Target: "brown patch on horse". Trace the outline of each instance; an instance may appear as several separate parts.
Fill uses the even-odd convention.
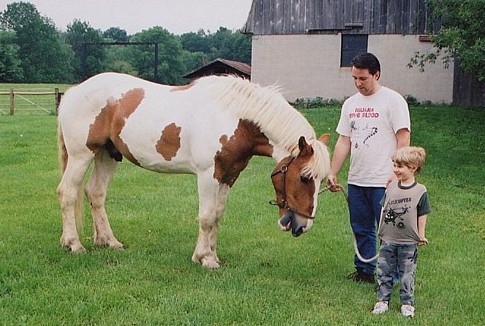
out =
[[[215,163],[214,178],[221,183],[227,184],[230,188],[237,179],[240,173],[247,165],[253,155],[271,156],[273,149],[269,143],[268,139],[253,122],[241,119],[232,136],[222,135],[219,140],[222,146],[216,154],[214,158]]]
[[[144,97],[144,90],[140,88],[136,88],[128,91],[118,100],[112,99],[108,99],[106,106],[102,109],[90,126],[86,146],[94,153],[98,151],[100,147],[105,145],[110,140],[111,140],[116,149],[125,157],[136,165],[140,165],[136,158],[132,155],[127,146],[121,139],[119,136],[125,125],[125,120],[137,109]]]
[[[186,90],[190,88],[195,84],[192,83],[188,83],[190,84],[176,86],[172,86],[170,90],[170,92],[181,91],[182,91]]]
[[[177,153],[181,146],[180,143],[180,137],[181,127],[177,127],[175,123],[171,123],[165,127],[158,142],[157,141],[156,148],[157,152],[161,154],[166,161],[170,161],[174,157],[175,157]]]

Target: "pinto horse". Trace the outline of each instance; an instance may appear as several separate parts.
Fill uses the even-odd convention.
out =
[[[166,173],[187,173],[196,175],[199,200],[199,234],[192,260],[209,268],[219,268],[220,261],[216,253],[217,232],[229,191],[253,155],[273,157],[278,163],[272,175],[279,212],[279,225],[284,230],[291,230],[296,237],[310,228],[315,214],[320,184],[329,172],[329,154],[324,139],[316,138],[314,130],[305,118],[286,101],[275,87],[263,87],[233,76],[215,76],[203,77],[186,86],[172,86],[156,84],[132,76],[115,73],[101,73],[68,90],[62,100],[58,116],[58,143],[62,178],[57,190],[61,208],[63,227],[60,244],[73,252],[84,252],[77,230],[77,222],[82,215],[83,181],[90,165],[94,160],[94,167],[84,191],[91,205],[95,244],[120,249],[124,246],[116,239],[110,226],[105,208],[107,189],[119,161],[125,158],[134,164],[152,171]]]

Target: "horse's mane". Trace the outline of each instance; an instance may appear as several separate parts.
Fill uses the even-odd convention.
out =
[[[313,158],[302,170],[303,175],[311,177],[326,177],[329,164],[329,156],[327,148],[322,142],[317,139],[313,128],[303,115],[295,109],[285,100],[277,86],[263,87],[238,77],[232,76],[208,76],[198,80],[196,84],[208,83],[214,87],[217,96],[225,109],[233,111],[238,117],[254,122],[270,140],[286,149],[293,157],[299,154],[298,140],[302,135],[314,150]]]

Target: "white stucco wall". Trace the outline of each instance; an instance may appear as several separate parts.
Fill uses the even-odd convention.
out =
[[[280,85],[287,100],[292,101],[298,98],[311,98],[336,99],[341,100],[352,95],[356,92],[350,73],[350,68],[340,68],[341,34],[333,35],[283,35],[253,36],[252,43],[252,81],[262,85]],[[453,64],[447,69],[443,68],[441,62],[425,66],[425,72],[421,72],[416,68],[406,68],[415,51],[424,52],[432,47],[432,43],[426,42],[420,42],[417,35],[369,35],[368,44],[368,51],[374,53],[379,59],[381,63],[382,75],[380,80],[381,84],[394,89],[404,95],[411,95],[419,101],[430,101],[434,103],[451,103],[453,96]]]

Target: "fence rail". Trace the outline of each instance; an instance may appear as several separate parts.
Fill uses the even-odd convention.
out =
[[[13,88],[9,91],[0,91],[0,97],[5,96],[9,97],[8,105],[4,106],[8,108],[9,115],[14,115],[19,105],[19,102],[23,103],[23,107],[22,111],[37,111],[49,113],[49,114],[54,113],[57,115],[58,108],[63,94],[65,94],[55,87],[54,91],[15,91]],[[2,114],[7,113],[2,110],[4,105],[0,105],[0,113]]]

